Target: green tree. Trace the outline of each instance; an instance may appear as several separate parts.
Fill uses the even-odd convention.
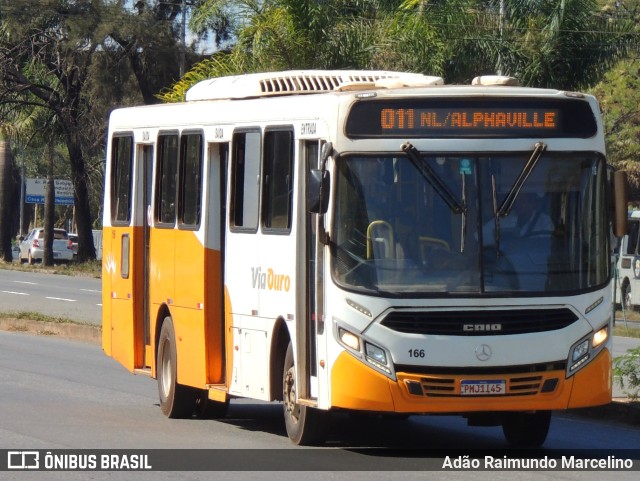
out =
[[[449,83],[468,83],[474,76],[499,72],[518,77],[525,85],[574,89],[592,85],[621,57],[635,47],[634,23],[625,17],[614,17],[602,11],[595,0],[561,0],[557,2],[514,0],[408,0],[401,1],[327,0],[320,1],[293,0],[209,0],[200,4],[193,18],[197,25],[206,24],[208,19],[234,18],[235,22],[228,22],[236,42],[229,50],[199,64],[162,96],[164,100],[180,100],[190,85],[203,78],[237,73],[298,68],[365,68],[398,69],[443,76]]]
[[[63,140],[67,148],[70,162],[77,218],[79,241],[78,260],[95,259],[91,230],[91,216],[88,199],[85,164],[82,146],[81,125],[89,107],[83,101],[82,93],[92,59],[99,46],[103,35],[100,30],[100,12],[97,1],[60,2],[52,0],[44,0],[38,9],[16,8],[15,4],[9,7],[8,2],[2,2],[2,37],[0,41],[0,99],[10,104],[49,110],[53,133]]]
[[[94,259],[91,212],[99,212],[102,207],[102,168],[104,156],[104,138],[109,110],[116,106],[158,102],[154,94],[163,86],[178,78],[178,66],[182,44],[178,19],[182,13],[182,0],[147,0],[133,3],[125,0],[25,0],[21,2],[0,0],[0,102],[28,112],[34,109],[48,110],[49,134],[57,148],[60,143],[66,146],[70,177],[73,181],[76,218],[79,238],[78,260]],[[198,58],[191,49],[187,49],[187,62],[193,62]],[[199,2],[188,1],[189,6]]]
[[[603,115],[603,122],[606,135],[607,153],[610,162],[618,168],[626,171],[631,184],[637,190],[640,185],[640,61],[636,59],[628,59],[620,62],[607,73],[601,82],[594,87],[591,91],[599,100]]]
[[[608,158],[609,162],[618,168],[626,171],[632,188],[630,197],[636,201],[640,200],[640,60],[638,54],[637,42],[629,58],[621,60],[608,71],[600,82],[592,88],[591,92],[599,99],[602,111]],[[627,0],[623,2],[608,0],[602,6],[602,14],[614,20],[621,19],[635,24],[636,38],[640,38],[640,0]]]
[[[212,77],[262,71],[297,69],[332,69],[336,68],[373,69],[398,68],[435,73],[443,71],[442,45],[430,26],[411,13],[398,10],[402,1],[378,0],[267,0],[263,1],[249,0],[230,1],[226,0],[211,0],[203,2],[194,15],[194,29],[212,19],[228,18],[233,20],[216,20],[228,26],[235,43],[232,47],[200,62],[178,82],[162,93],[163,100],[172,101],[182,100],[187,89],[197,81]]]
[[[439,24],[438,30],[447,42],[449,61],[445,76],[449,82],[467,82],[475,75],[497,73],[516,77],[524,85],[572,90],[581,89],[594,84],[622,57],[636,47],[635,23],[626,17],[614,17],[601,10],[597,0],[532,1],[528,0],[439,0],[427,2],[420,0],[406,0],[402,6]]]
[[[123,0],[109,2],[103,1],[104,7],[100,24],[107,38],[100,47],[108,54],[100,57],[112,64],[124,59],[128,62],[127,74],[132,72],[137,83],[136,93],[141,95],[144,103],[149,104],[158,102],[156,95],[161,89],[178,79],[182,53],[184,53],[186,66],[190,66],[197,60],[202,59],[194,53],[193,46],[182,45],[181,23],[177,19],[187,13],[182,10],[182,0],[153,0],[130,2],[135,4],[133,9],[127,8],[127,2]],[[185,5],[190,6],[199,3],[189,0]],[[208,28],[202,27],[201,37],[206,34]]]

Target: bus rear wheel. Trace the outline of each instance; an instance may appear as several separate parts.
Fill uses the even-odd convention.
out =
[[[326,412],[296,403],[297,390],[296,385],[296,377],[292,344],[290,342],[286,352],[283,373],[283,406],[285,423],[287,434],[291,441],[298,445],[316,445],[324,442],[326,434]]]
[[[163,413],[170,418],[190,418],[194,411],[196,398],[194,389],[187,386],[182,385],[177,382],[177,353],[173,323],[171,317],[166,317],[161,330],[159,339],[157,355],[157,376],[160,407]]]
[[[532,413],[524,412],[511,412],[503,413],[502,420],[502,427],[505,438],[509,444],[518,447],[525,447],[532,448],[541,446],[545,441],[547,437],[550,425],[551,415],[551,411],[537,411]]]

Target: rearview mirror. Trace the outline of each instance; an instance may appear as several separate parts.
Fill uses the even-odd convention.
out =
[[[623,237],[627,232],[628,203],[627,192],[627,177],[625,172],[621,171],[615,171],[613,174],[614,202],[614,235],[617,237]]]

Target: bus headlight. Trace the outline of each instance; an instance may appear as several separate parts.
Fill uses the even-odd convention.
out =
[[[581,342],[576,346],[574,347],[572,355],[572,362],[576,363],[588,355],[589,347],[589,340],[585,338],[585,340]]]
[[[395,375],[390,352],[384,348],[378,345],[373,343],[364,335],[355,334],[348,326],[340,325],[336,321],[335,326],[334,334],[341,345],[348,349],[348,351],[355,356],[362,362],[395,381]]]
[[[567,377],[571,376],[584,366],[599,353],[599,351],[603,348],[608,337],[608,326],[605,326],[594,333],[580,340],[571,348],[567,368]]]
[[[366,341],[365,346],[365,351],[367,356],[376,362],[377,362],[386,366],[387,362],[386,355],[383,349]]]
[[[366,359],[369,363],[382,370],[389,374],[392,372],[388,366],[387,357],[385,350],[369,342],[365,342],[365,349]]]
[[[605,326],[605,327],[596,332],[593,337],[592,344],[592,348],[596,348],[606,341],[608,337],[608,327]]]
[[[339,337],[341,342],[346,346],[356,351],[360,351],[360,341],[358,337],[354,334],[342,328],[339,328]]]

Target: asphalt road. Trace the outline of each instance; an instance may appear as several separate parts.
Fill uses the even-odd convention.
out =
[[[81,322],[101,325],[101,280],[87,277],[78,277],[31,272],[14,271],[0,269],[0,310],[4,312],[20,312],[25,311],[36,312],[56,317],[62,317]]]
[[[101,325],[101,280],[92,278],[58,275],[35,272],[28,272],[5,270],[0,269],[0,311],[4,312],[21,311],[31,311],[53,316],[57,316],[95,325]],[[614,337],[613,358],[623,355],[627,350],[640,346],[640,339],[634,338]],[[617,326],[640,327],[640,323],[636,321],[626,321],[621,319],[617,321]],[[614,397],[626,397],[624,391],[618,384],[614,383]]]
[[[378,480],[433,479],[486,479],[511,481],[556,479],[571,480],[598,479],[637,480],[638,472],[572,472],[493,471],[480,473],[472,470],[450,473],[410,470],[427,458],[441,458],[445,452],[451,455],[492,451],[494,455],[523,455],[506,446],[500,427],[468,427],[464,419],[450,416],[413,417],[404,421],[338,414],[331,419],[328,445],[312,450],[292,445],[285,435],[280,404],[232,399],[228,416],[221,420],[172,420],[163,416],[159,409],[156,382],[144,376],[135,376],[103,354],[98,346],[20,333],[0,332],[0,449],[23,450],[125,450],[160,449],[165,457],[186,456],[193,449],[207,449],[210,456],[218,456],[219,462],[237,462],[233,472],[211,473],[183,470],[146,473],[0,472],[0,479],[24,480],[59,479],[152,479],[156,480],[217,479],[316,479],[321,480],[346,479]],[[591,453],[628,457],[640,464],[640,428],[598,419],[579,418],[556,412],[542,455],[554,456],[568,449],[577,457]],[[329,472],[301,472],[300,459],[310,456]],[[271,471],[255,468],[265,456],[272,458]],[[369,472],[338,472],[349,465],[358,467]],[[220,449],[236,449],[225,458],[220,458]]]

